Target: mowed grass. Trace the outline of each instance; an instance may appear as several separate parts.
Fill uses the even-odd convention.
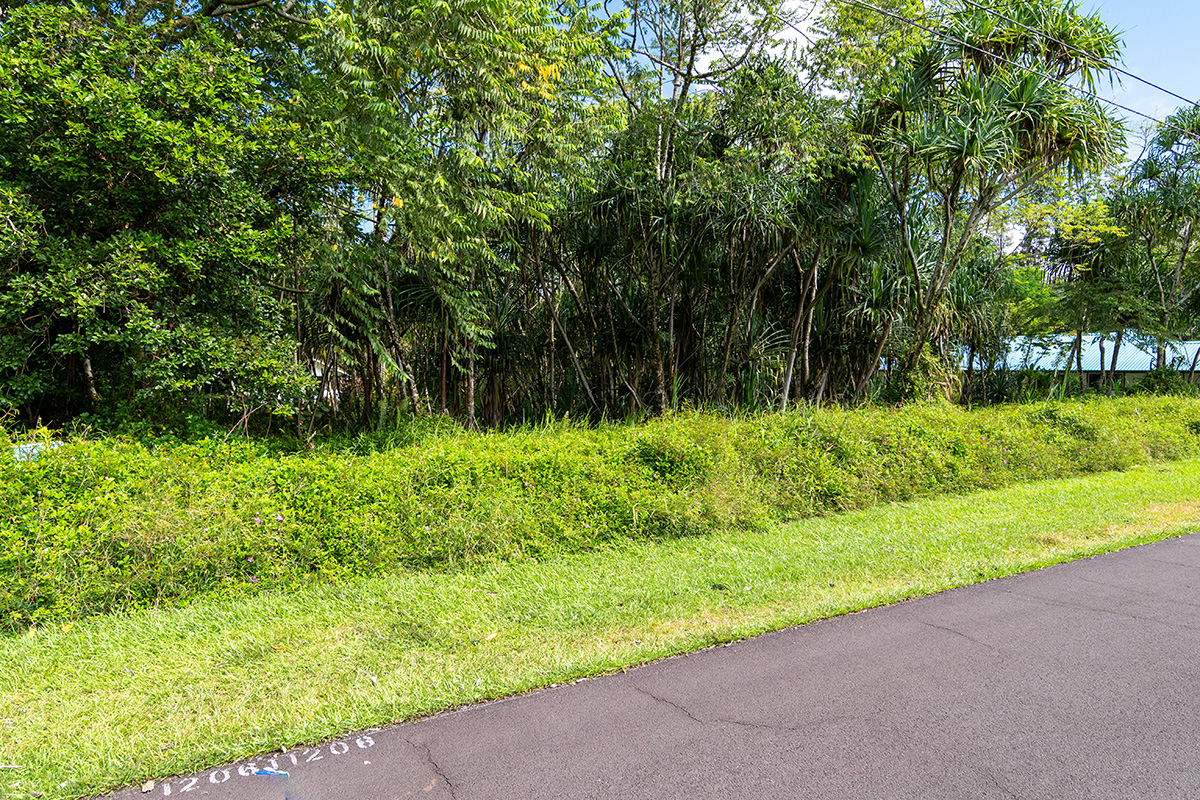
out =
[[[1200,528],[1200,458],[1103,474],[883,507],[790,524],[773,530],[615,544],[606,550],[503,565],[470,574],[411,573],[136,613],[92,619],[0,638],[0,765],[5,798],[74,798],[197,769],[285,746],[313,743],[351,731],[591,675],[780,628],[1190,531]]]

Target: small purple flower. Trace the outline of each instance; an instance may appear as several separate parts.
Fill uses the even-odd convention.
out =
[[[423,527],[425,531],[429,531],[430,530],[430,526],[427,525]]]
[[[246,562],[253,562],[253,556],[248,556],[246,560],[248,561]]]
[[[589,526],[589,524],[585,522],[584,521],[583,526],[584,528],[588,528]]]
[[[280,523],[284,521],[284,519],[282,515],[277,515],[276,517],[276,521]]]
[[[259,580],[257,576],[252,576],[250,579],[251,582],[258,582],[258,580]]]
[[[257,516],[254,517],[254,521],[257,525],[262,523],[262,521],[261,517]]]

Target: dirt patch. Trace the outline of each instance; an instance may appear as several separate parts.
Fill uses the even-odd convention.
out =
[[[1152,505],[1147,507],[1147,511],[1162,521],[1174,523],[1196,519],[1200,520],[1200,501],[1188,501],[1179,503],[1160,505]]]
[[[1126,542],[1192,525],[1200,530],[1200,501],[1186,501],[1177,503],[1148,505],[1134,511],[1135,519],[1112,524],[1101,528],[1089,528],[1056,532],[1040,532],[1024,540],[1030,545],[1039,549],[1047,549],[1052,552],[1067,551],[1076,551],[1078,547],[1099,543]]]
[[[1047,533],[1032,537],[1032,541],[1039,546],[1043,547],[1058,548],[1067,547],[1074,544],[1081,539],[1087,539],[1091,536],[1077,537],[1072,537],[1062,534]]]
[[[1109,540],[1120,540],[1159,532],[1189,524],[1195,524],[1200,528],[1200,501],[1187,501],[1170,504],[1158,504],[1147,506],[1142,510],[1141,519],[1134,522],[1108,526],[1101,533],[1101,538]]]

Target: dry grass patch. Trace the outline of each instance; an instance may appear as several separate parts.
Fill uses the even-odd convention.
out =
[[[1090,547],[1098,544],[1117,545],[1165,535],[1174,532],[1200,530],[1200,501],[1189,501],[1155,504],[1136,507],[1136,519],[1125,519],[1098,530],[1087,528],[1066,530],[1060,533],[1038,537],[1039,545],[1067,551],[1080,547]]]

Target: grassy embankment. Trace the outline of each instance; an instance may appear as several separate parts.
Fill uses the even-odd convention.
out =
[[[4,466],[8,497],[34,474],[54,501],[8,506],[17,525],[38,519],[44,547],[53,552],[56,531],[73,531],[75,547],[126,530],[129,539],[200,551],[180,574],[204,568],[226,549],[266,535],[267,550],[236,550],[236,570],[267,561],[263,573],[226,573],[209,591],[158,593],[159,608],[103,616],[100,606],[48,604],[38,627],[0,638],[0,761],[21,768],[0,773],[10,796],[74,797],[476,700],[600,672],[721,641],[1180,532],[1199,523],[1200,460],[1149,467],[1149,461],[1195,455],[1200,402],[1143,400],[1078,406],[1013,408],[968,414],[942,407],[725,421],[707,417],[676,418],[635,429],[533,431],[484,437],[436,436],[388,453],[281,458],[215,449],[207,462],[186,446],[152,452],[132,445],[78,442],[35,464]],[[318,533],[291,520],[309,507],[297,501],[313,474],[359,492],[344,507],[330,497],[316,520],[346,520],[332,532],[344,537],[383,508],[382,480],[405,481],[410,494],[397,499],[412,527],[389,541],[397,554],[390,562],[362,544],[341,561],[301,560],[288,540]],[[875,508],[779,526],[771,520],[854,505],[1115,467],[1129,472],[1020,485],[998,491]],[[474,509],[476,538],[461,535],[432,559],[418,551],[425,525],[458,506]],[[82,476],[108,493],[81,522],[66,523]],[[159,565],[146,542],[135,563],[92,561],[114,581]],[[569,495],[544,488],[560,458]],[[161,564],[145,585],[181,586]],[[10,597],[20,594],[11,568],[0,573]],[[568,469],[577,451],[594,454],[583,470]],[[494,470],[491,482],[467,481],[483,464]],[[83,589],[99,578],[87,572],[72,584]],[[161,517],[158,539],[146,534],[153,516]],[[123,596],[130,606],[146,597],[129,588]],[[366,490],[380,493],[375,506],[361,501]],[[182,546],[166,542],[168,532],[186,539]],[[204,537],[187,525],[208,521]],[[76,570],[89,554],[74,552]],[[521,525],[533,534],[522,547]]]

